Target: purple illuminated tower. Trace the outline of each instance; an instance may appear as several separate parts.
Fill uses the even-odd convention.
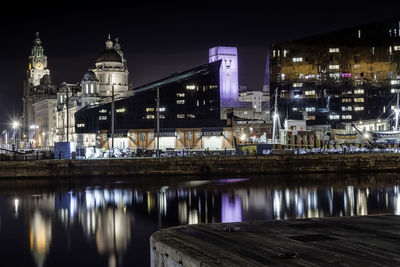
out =
[[[221,107],[234,107],[238,100],[238,93],[239,89],[238,82],[238,64],[237,47],[227,47],[217,46],[209,49],[209,63],[219,60],[222,60],[220,70],[220,102]]]

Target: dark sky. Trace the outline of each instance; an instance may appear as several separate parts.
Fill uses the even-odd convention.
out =
[[[64,81],[72,83],[79,82],[87,69],[93,67],[98,54],[104,50],[106,37],[109,32],[113,38],[119,37],[122,49],[128,61],[131,82],[137,86],[165,77],[171,73],[185,70],[208,62],[208,48],[218,45],[237,46],[239,55],[239,80],[241,85],[246,85],[251,89],[262,89],[267,48],[269,44],[385,19],[389,19],[399,16],[400,0],[397,4],[392,1],[377,1],[372,4],[366,1],[297,1],[293,3],[286,1],[253,1],[249,0],[233,1],[195,1],[175,2],[166,0],[159,3],[148,0],[134,5],[134,1],[110,1],[106,3],[99,1],[70,1],[36,2],[25,4],[15,0],[9,8],[0,9],[0,20],[1,26],[0,39],[2,47],[0,70],[0,129],[5,128],[10,120],[22,112],[22,93],[28,58],[34,37],[34,33],[38,31],[47,56],[53,81],[58,84]]]

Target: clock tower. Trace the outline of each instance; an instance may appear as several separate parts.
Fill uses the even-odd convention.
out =
[[[28,59],[27,74],[26,78],[24,82],[23,97],[23,130],[26,135],[30,126],[35,124],[35,117],[33,103],[34,105],[35,101],[41,98],[46,98],[50,96],[55,95],[55,88],[52,84],[50,75],[50,71],[47,67],[47,56],[44,55],[44,49],[41,41],[39,37],[39,33],[37,31],[33,44],[30,55]]]
[[[36,86],[40,84],[40,80],[45,74],[49,75],[50,71],[47,67],[47,56],[44,55],[44,50],[39,37],[39,33],[37,31],[36,36],[36,38],[33,43],[33,46],[31,50],[31,55],[29,56],[28,65],[28,71],[27,76],[29,84]]]

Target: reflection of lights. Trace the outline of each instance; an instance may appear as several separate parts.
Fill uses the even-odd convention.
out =
[[[19,201],[18,199],[14,199],[14,205],[16,216],[18,216]]]
[[[394,214],[396,215],[400,215],[400,197],[399,186],[395,186],[394,189],[394,194],[395,194],[393,199],[394,205]]]
[[[367,205],[367,200],[366,193],[361,191],[359,188],[357,191],[357,205],[356,203],[357,211],[357,215],[366,215],[368,214]]]
[[[232,198],[231,199],[227,193],[223,193],[222,196],[222,208],[221,206],[222,212],[222,216],[221,221],[224,222],[238,222],[242,221],[242,207],[240,197],[236,195]]]
[[[179,201],[178,206],[178,215],[179,223],[182,224],[187,224],[187,219],[188,221],[187,215],[187,205],[186,201]]]
[[[275,190],[273,194],[273,200],[274,214],[276,218],[276,219],[280,219],[281,207],[281,199],[282,195],[281,191]]]
[[[70,214],[72,218],[75,214],[77,210],[77,199],[76,197],[72,195],[72,192],[69,192],[70,196]]]
[[[246,135],[244,134],[242,134],[242,136],[240,138],[241,141],[244,141],[246,139]]]
[[[159,195],[159,203],[160,207],[159,208],[160,212],[162,212],[162,213],[165,217],[167,213],[167,200],[166,193],[165,191],[161,191]]]
[[[30,232],[30,249],[36,262],[38,267],[42,267],[45,261],[46,255],[49,250],[51,238],[51,221],[46,219],[40,214],[37,209],[31,219]]]
[[[199,220],[198,211],[195,209],[189,212],[188,224],[198,224]]]

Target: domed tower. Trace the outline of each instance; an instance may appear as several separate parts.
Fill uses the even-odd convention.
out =
[[[82,80],[81,81],[81,106],[83,107],[97,100],[98,98],[98,85],[99,81],[98,80],[95,73],[91,70],[88,70],[83,76]]]
[[[106,44],[106,48],[97,58],[93,71],[98,81],[98,87],[97,94],[102,97],[107,96],[111,96],[112,92],[112,86],[114,86],[114,93],[119,95],[127,93],[129,88],[128,83],[128,71],[126,61],[123,57],[123,55],[118,42],[115,47],[109,35],[105,43]]]

